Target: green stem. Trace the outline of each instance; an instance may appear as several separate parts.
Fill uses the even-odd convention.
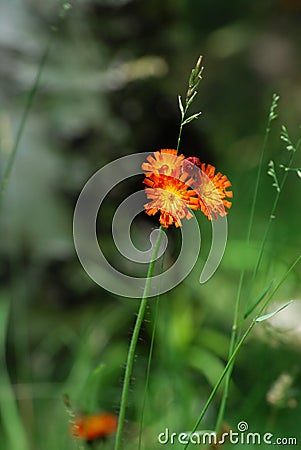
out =
[[[6,339],[8,323],[8,319],[10,310],[9,298],[1,298],[0,303],[0,394],[1,398],[0,407],[0,414],[8,445],[7,448],[14,450],[27,450],[29,447],[26,433],[19,413],[14,391],[11,383],[6,363]]]
[[[177,152],[178,152],[180,145],[182,133],[183,126],[185,119],[186,114],[188,109],[187,99],[186,98],[185,110],[183,107],[181,101],[181,97],[179,97],[179,102],[181,106],[180,105],[181,115],[181,119],[179,131],[178,135],[177,146],[176,148]]]
[[[179,131],[178,136],[177,145],[176,149],[179,150],[179,148],[181,140],[182,132],[184,124],[186,117],[187,112],[192,102],[195,97],[195,94],[189,103],[189,98],[186,98],[185,109],[181,109],[181,119]]]
[[[243,283],[244,277],[244,270],[241,273],[235,306],[234,316],[231,335],[228,356],[228,361],[231,359],[234,351],[237,339],[237,335],[239,327],[239,316],[240,302]],[[227,375],[225,380],[225,384],[222,397],[219,411],[215,428],[215,430],[217,433],[220,431],[224,415],[229,393],[229,390],[234,363],[233,359],[233,363],[227,372]]]
[[[115,450],[121,450],[121,445],[122,435],[128,398],[128,394],[135,355],[136,347],[147,304],[151,281],[161,241],[162,240],[163,230],[161,225],[159,232],[156,243],[155,243],[153,256],[149,266],[146,280],[144,290],[139,309],[134,329],[129,348],[122,392],[121,400],[117,433],[116,432]]]
[[[152,359],[155,340],[156,329],[157,325],[159,309],[160,291],[160,285],[158,291],[158,294],[156,300],[154,320],[153,328],[152,332],[150,348],[149,352],[147,368],[145,385],[143,398],[140,419],[140,425],[138,445],[138,450],[142,449],[141,448],[142,440],[142,436],[144,417],[145,408],[146,404],[147,394],[149,384],[151,365]],[[161,264],[160,274],[164,273],[163,272],[164,262],[164,255],[163,253]]]
[[[289,171],[285,171],[281,182],[280,187],[275,198],[274,203],[271,210],[268,223],[265,230],[256,264],[253,274],[252,278],[252,282],[256,278],[262,258],[267,239],[271,225],[275,218],[275,214],[279,201],[282,192],[288,176]],[[292,153],[289,161],[288,168],[290,169],[292,165],[295,153]]]
[[[138,450],[142,449],[141,448],[142,442],[142,434],[144,421],[144,417],[146,402],[149,383],[150,376],[151,364],[153,353],[155,338],[157,319],[158,319],[159,303],[160,295],[158,295],[156,299],[155,312],[154,323],[152,332],[151,341],[148,360],[145,385],[140,418],[140,426],[138,444]]]
[[[259,165],[257,173],[256,181],[253,199],[252,203],[250,216],[248,229],[247,236],[247,244],[249,244],[250,243],[251,233],[253,226],[254,221],[255,211],[258,195],[260,179],[262,174],[263,168],[264,155],[265,155],[268,139],[271,129],[271,123],[273,119],[270,112],[267,124],[263,143],[261,153]]]
[[[275,96],[273,96],[272,104],[270,108],[263,142],[262,146],[260,160],[256,180],[249,221],[246,240],[248,247],[249,245],[254,221],[255,211],[258,196],[260,179],[263,169],[263,163],[271,127],[271,123],[275,117],[273,112]],[[228,361],[230,357],[231,359],[240,329],[239,322],[239,314],[241,302],[242,289],[246,270],[242,269],[237,294],[235,306],[233,322],[228,355]],[[215,430],[219,433],[224,416],[229,390],[232,373],[234,364],[233,364],[227,372],[221,403],[218,415]]]
[[[279,282],[263,304],[253,320],[240,339],[220,376],[212,391],[199,416],[191,432],[191,434],[195,432],[204,416],[214,397],[225,376],[231,368],[234,362],[236,355],[257,322],[258,319],[262,314],[275,294],[281,286],[287,277],[290,273],[297,265],[301,259],[301,254],[290,267]],[[189,440],[183,449],[186,450],[189,446],[191,442]]]
[[[259,252],[258,258],[253,272],[251,286],[254,281],[258,272],[270,228],[275,216],[274,216],[279,202],[280,196],[286,182],[288,174],[293,162],[294,153],[292,153],[287,170],[283,176],[279,191],[278,191],[273,205],[271,211],[268,223],[266,227]],[[239,311],[243,280],[245,272],[243,270],[241,274],[235,310],[233,325],[231,336],[228,359],[232,355],[237,337],[238,332],[243,322],[239,323]],[[220,431],[228,396],[230,382],[233,369],[233,364],[229,370],[225,382],[225,386],[216,425],[216,432]],[[248,244],[249,244],[255,208],[255,202],[253,202],[247,239]],[[258,193],[259,179],[261,177],[257,177],[257,179],[254,198],[257,198]],[[263,150],[267,143],[267,135],[270,130],[270,123],[267,129],[266,137],[264,141]],[[263,162],[263,158],[261,158],[260,169],[258,173],[262,172],[261,166]]]
[[[54,34],[57,29],[53,29],[41,59],[34,82],[29,93],[23,114],[21,120],[13,147],[9,157],[9,159],[1,181],[0,190],[0,203],[1,201],[11,173],[13,167],[17,152],[24,129],[28,116],[30,110],[35,96],[38,89],[39,84],[42,72],[49,54],[50,49],[53,41]]]
[[[16,156],[17,152],[20,142],[31,107],[39,86],[41,75],[43,70],[56,34],[57,34],[60,24],[64,20],[67,10],[71,8],[71,4],[67,2],[62,2],[61,9],[58,16],[56,24],[52,26],[46,47],[42,55],[42,57],[38,67],[35,79],[28,95],[25,107],[17,133],[15,141],[9,157],[7,165],[0,183],[0,206],[2,201],[2,200],[5,189],[9,180]]]
[[[179,149],[181,138],[183,126],[184,116],[182,115],[181,123],[180,126],[178,138],[176,150],[178,151]]]

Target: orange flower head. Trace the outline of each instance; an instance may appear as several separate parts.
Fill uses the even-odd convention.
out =
[[[181,174],[182,164],[184,159],[184,155],[177,155],[177,151],[172,149],[162,149],[162,150],[154,152],[154,157],[150,155],[147,158],[147,162],[142,163],[142,168],[145,172],[145,176],[149,177],[153,175],[162,175],[173,176],[178,178]]]
[[[118,423],[118,418],[115,414],[109,413],[102,413],[98,414],[90,415],[85,415],[77,417],[74,422],[71,426],[70,432],[73,437],[79,439],[87,441],[92,441],[99,438],[105,438],[116,431]]]
[[[231,183],[225,175],[223,175],[219,172],[215,174],[215,168],[211,165],[202,163],[200,166],[201,171],[198,171],[195,185],[193,184],[199,198],[199,207],[209,220],[218,219],[218,215],[222,217],[226,215],[228,212],[225,208],[231,209],[232,203],[228,199],[233,197],[232,191],[227,190],[227,188],[231,187]]]
[[[150,202],[145,204],[144,206],[148,215],[153,215],[160,211],[160,216],[159,220],[162,226],[166,228],[173,224],[177,227],[182,226],[181,220],[185,217],[188,219],[192,218],[193,216],[189,209],[198,209],[198,200],[196,192],[190,188],[185,182],[186,175],[182,175],[180,179],[175,178],[168,176],[161,175],[150,178],[146,178],[144,182],[148,187],[145,189],[147,198],[152,200]]]
[[[144,182],[147,186],[145,189],[146,195],[151,201],[144,205],[147,215],[153,215],[160,211],[160,216],[159,220],[162,226],[166,228],[173,224],[177,227],[182,226],[181,219],[185,218],[189,219],[193,216],[190,210],[195,210],[200,209],[207,217],[210,220],[225,216],[232,204],[228,199],[232,197],[232,191],[226,189],[232,185],[227,177],[223,175],[219,172],[215,174],[215,169],[212,165],[203,163],[196,157],[185,158],[183,154],[178,156],[176,150],[166,149],[154,152],[154,156],[147,156],[147,162],[142,163],[142,168],[145,172],[145,176]]]

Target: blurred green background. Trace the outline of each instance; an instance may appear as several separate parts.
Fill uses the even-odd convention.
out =
[[[184,129],[180,150],[187,156],[198,156],[204,162],[213,164],[232,181],[234,198],[229,217],[229,240],[222,264],[210,282],[201,286],[197,281],[210,241],[210,225],[205,218],[200,218],[203,241],[200,261],[193,272],[184,282],[160,299],[154,354],[145,414],[144,449],[161,448],[156,436],[167,427],[176,432],[190,430],[226,361],[235,300],[241,269],[245,268],[248,277],[254,263],[276,193],[266,172],[269,159],[283,164],[288,155],[279,137],[281,124],[285,123],[294,142],[300,137],[301,89],[300,57],[301,53],[301,2],[297,0],[242,1],[152,0],[77,0],[58,27],[22,137],[10,179],[2,199],[0,224],[1,230],[1,391],[0,448],[7,450],[50,450],[79,448],[68,435],[69,417],[61,396],[68,392],[75,412],[118,411],[127,348],[139,301],[115,296],[103,290],[86,275],[76,256],[72,234],[73,212],[77,198],[85,182],[99,168],[121,156],[176,146],[180,118],[177,94],[185,96],[189,74],[199,55],[204,55],[204,75],[192,112],[202,111],[202,116]],[[257,326],[240,353],[233,376],[225,422],[235,429],[238,421],[247,420],[251,431],[270,432],[277,436],[296,436],[301,443],[300,426],[301,337],[300,270],[298,266],[275,296],[275,303],[296,299],[295,303],[270,322]],[[1,0],[0,27],[0,170],[3,175],[29,94],[53,26],[57,23],[60,7],[57,1],[19,0]],[[300,252],[300,179],[292,172],[282,195],[254,293],[255,297],[273,280],[278,280]],[[136,448],[155,303],[151,300],[138,347],[126,424],[124,450]],[[265,157],[253,232],[250,255],[246,255],[245,236],[268,112],[273,91],[281,96],[278,111]],[[113,264],[119,264],[119,258],[110,236],[111,217],[120,200],[117,192],[105,203],[99,225],[105,244],[105,250]],[[146,243],[149,231],[159,223],[141,213],[134,228],[135,237]],[[203,427],[214,429],[220,397],[219,393],[207,413]],[[180,231],[170,230],[170,259],[178,250]],[[113,448],[113,437],[104,444],[96,442],[93,448]],[[136,179],[125,190],[141,189],[141,179]],[[15,397],[22,426],[17,420]],[[295,166],[300,167],[300,156],[296,156]]]

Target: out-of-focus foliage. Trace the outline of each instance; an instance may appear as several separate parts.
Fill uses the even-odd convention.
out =
[[[203,54],[205,68],[195,107],[203,115],[184,129],[180,150],[188,156],[193,155],[227,173],[233,184],[234,202],[229,218],[229,241],[222,267],[204,287],[198,284],[197,270],[173,292],[163,296],[160,305],[153,365],[145,419],[146,448],[156,448],[156,436],[167,426],[176,431],[184,431],[191,426],[226,360],[232,316],[240,270],[245,265],[247,272],[254,264],[256,254],[275,194],[271,179],[263,173],[250,255],[246,255],[244,247],[245,232],[269,105],[273,91],[280,95],[278,113],[294,139],[298,139],[301,111],[301,70],[300,3],[292,0],[248,1],[148,0],[77,0],[59,24],[24,131],[1,208],[1,293],[12,302],[7,340],[7,365],[31,449],[74,448],[68,433],[68,417],[61,396],[67,391],[76,409],[117,411],[128,340],[138,301],[116,298],[90,281],[77,260],[72,239],[72,216],[77,197],[85,182],[97,169],[118,157],[136,152],[176,147],[180,117],[176,95],[185,95],[187,78],[199,54]],[[300,432],[296,417],[300,417],[300,328],[297,334],[284,333],[290,322],[280,323],[278,332],[268,326],[259,327],[239,357],[226,419],[234,428],[239,420],[247,419],[253,430],[273,429],[277,435],[296,435]],[[2,0],[0,18],[0,174],[4,172],[27,99],[53,26],[57,24],[60,7],[58,1]],[[300,243],[300,181],[294,173],[290,175],[271,235],[260,283],[282,274],[295,256]],[[151,327],[146,320],[139,348],[129,412],[128,449],[134,448],[143,394]],[[110,238],[110,219],[124,192],[116,190],[105,204],[99,225],[107,255],[118,264],[118,257]],[[265,167],[271,158],[282,164],[285,155],[278,122],[274,127],[267,153]],[[283,372],[292,375],[292,385],[286,394],[287,401],[273,403],[273,395],[266,396]],[[300,297],[300,271],[289,278],[275,300],[285,301]],[[140,214],[135,230],[137,239],[144,242],[144,229],[158,223]],[[213,427],[217,403],[209,411],[205,424]],[[202,220],[205,248],[210,226]],[[151,301],[149,313],[152,322],[155,304]],[[140,179],[127,189],[141,188]],[[172,242],[177,243],[178,233],[171,232]],[[0,437],[0,447],[5,448],[6,438]],[[284,322],[290,313],[289,308],[283,312]],[[295,318],[301,311],[294,306]]]

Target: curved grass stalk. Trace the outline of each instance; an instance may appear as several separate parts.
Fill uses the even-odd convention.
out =
[[[6,348],[6,336],[9,313],[10,308],[9,299],[2,297],[0,303],[0,392],[2,401],[0,403],[0,414],[2,421],[3,427],[5,431],[10,450],[29,450],[29,446],[27,440],[27,436],[21,419],[19,413],[14,391],[12,386],[7,368],[5,354]]]
[[[122,436],[125,418],[125,414],[127,405],[130,382],[135,355],[136,347],[147,304],[150,286],[155,265],[163,234],[162,225],[159,229],[159,233],[154,247],[154,251],[152,259],[149,265],[145,286],[138,313],[131,340],[127,358],[126,367],[123,386],[120,406],[118,426],[116,435],[115,446],[115,450],[120,450],[121,446]]]
[[[197,420],[192,430],[191,429],[191,434],[195,432],[201,422],[211,403],[225,376],[230,372],[237,354],[243,344],[255,325],[262,314],[275,294],[281,286],[293,269],[297,266],[301,259],[301,254],[300,256],[296,259],[285,273],[261,307],[257,314],[239,340],[234,349],[231,356],[228,361],[217,382],[214,387]],[[186,450],[189,446],[191,442],[189,440],[183,449]]]
[[[153,327],[150,347],[147,367],[145,384],[142,405],[140,419],[140,424],[138,444],[138,450],[141,450],[142,440],[142,435],[144,419],[145,407],[146,406],[147,394],[149,384],[151,365],[153,353],[155,338],[156,329],[158,316],[159,306],[160,294],[159,294],[156,299],[155,312],[154,322]],[[163,265],[163,258],[162,260],[162,264],[161,268]],[[162,274],[162,269],[161,272]]]
[[[267,226],[265,230],[256,264],[253,274],[252,280],[253,282],[258,272],[261,262],[265,246],[271,225],[275,218],[275,214],[279,201],[282,192],[288,176],[289,172],[290,171],[292,166],[295,153],[292,153],[290,158],[289,161],[288,166],[285,171],[281,182],[275,198],[274,203],[272,207]],[[299,143],[296,148],[296,150],[298,149],[299,145]]]
[[[141,450],[142,440],[142,436],[144,417],[145,408],[146,404],[147,394],[149,384],[151,365],[153,353],[154,344],[155,340],[155,336],[157,324],[159,308],[160,293],[159,291],[156,299],[155,312],[154,322],[153,327],[151,339],[147,368],[146,374],[146,378],[144,392],[142,404],[140,420],[140,426],[138,444],[138,450]],[[163,272],[164,262],[164,254],[163,254],[161,263],[160,274],[164,273]],[[160,291],[160,285],[158,290]]]
[[[67,2],[63,2],[61,6],[61,10],[58,16],[57,25],[51,27],[50,35],[44,51],[41,58],[34,81],[28,95],[24,111],[21,118],[20,124],[18,128],[15,140],[3,175],[0,182],[0,206],[2,201],[3,195],[9,180],[13,167],[16,157],[17,153],[24,130],[29,113],[31,108],[39,86],[42,73],[49,55],[50,50],[59,27],[60,22],[64,19],[66,11],[71,8],[71,4]]]
[[[271,129],[271,123],[277,116],[275,112],[279,98],[276,94],[273,94],[272,102],[270,108],[263,142],[258,170],[255,184],[253,200],[252,201],[251,210],[246,240],[247,246],[249,246],[254,220],[255,212],[259,189],[259,185],[263,169],[264,156],[265,154],[269,136]],[[232,329],[228,357],[228,361],[231,359],[234,363],[234,359],[232,356],[235,346],[240,328],[239,323],[239,314],[241,303],[242,290],[245,276],[245,270],[242,269],[240,277],[236,299]],[[227,401],[233,367],[232,362],[227,371],[224,389],[215,429],[218,434],[223,420]]]

